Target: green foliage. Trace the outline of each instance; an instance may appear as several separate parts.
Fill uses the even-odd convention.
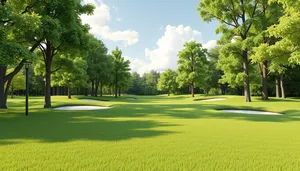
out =
[[[131,75],[129,71],[130,71],[130,62],[129,60],[125,60],[123,56],[122,58],[122,52],[117,46],[116,49],[112,51],[113,65],[113,72],[112,70],[113,76],[113,83],[115,84],[115,88],[128,88],[130,83],[130,79]]]
[[[207,50],[202,47],[202,44],[192,41],[187,43],[183,46],[186,47],[181,51],[179,52],[178,57],[179,55],[178,66],[178,74],[177,81],[179,85],[179,87],[182,87],[187,85],[194,86],[199,86],[205,81],[204,76],[205,78],[205,66],[207,65],[207,61],[206,57],[207,53]]]
[[[14,91],[23,90],[27,89],[26,88],[25,81],[25,76],[24,72],[18,72],[20,73],[16,74],[12,80],[10,88],[10,93],[14,93]],[[14,68],[9,69],[8,72],[7,70],[8,74],[12,72],[13,72]]]
[[[167,69],[166,71],[162,73],[158,81],[158,82],[157,86],[158,90],[167,92],[168,94],[173,93],[175,93],[178,87],[178,85],[176,81],[177,76],[177,72],[170,69]]]
[[[144,94],[147,95],[157,95],[158,93],[157,87],[158,81],[159,77],[160,79],[160,74],[157,72],[153,70],[148,73],[144,73],[143,77],[142,78],[144,85]]]
[[[74,88],[75,87],[87,87],[87,85],[88,77],[86,72],[87,66],[87,62],[83,59],[79,57],[72,59],[66,57],[62,57],[67,59],[64,60],[68,61],[68,65],[63,67],[59,70],[56,72],[52,74],[52,85],[57,86],[62,86]]]

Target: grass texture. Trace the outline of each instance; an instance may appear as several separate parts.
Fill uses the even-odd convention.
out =
[[[118,99],[111,97],[99,97],[98,100],[110,100],[103,102],[89,102],[78,99],[87,97],[77,97],[70,100],[62,96],[52,96],[53,107],[69,105],[89,105],[112,106],[112,109],[92,111],[57,111],[49,109],[43,109],[43,97],[31,97],[29,102],[30,112],[29,116],[24,115],[24,98],[8,99],[9,110],[0,110],[0,170],[140,170],[236,170],[240,171],[245,170],[300,170],[300,99],[272,99],[266,103],[254,97],[252,103],[243,103],[243,97],[233,96],[219,96],[227,99],[223,101],[207,102],[196,101],[188,96],[125,96]],[[219,109],[250,109],[279,112],[285,115],[279,116],[232,114],[219,111]],[[204,96],[197,96],[196,99],[213,98]],[[128,100],[127,97],[133,97],[137,100]]]

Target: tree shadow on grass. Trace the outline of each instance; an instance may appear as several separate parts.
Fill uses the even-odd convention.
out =
[[[29,116],[20,116],[19,112],[14,113],[13,111],[10,115],[17,115],[17,117],[0,117],[0,128],[1,132],[0,137],[0,146],[18,143],[22,143],[15,140],[23,139],[28,140],[35,140],[43,142],[64,142],[78,140],[86,140],[113,141],[126,140],[134,138],[147,138],[175,133],[171,131],[167,131],[163,129],[164,127],[177,126],[177,125],[167,123],[157,122],[149,120],[116,120],[104,118],[100,116],[101,112],[92,111],[74,112],[50,112],[45,111],[43,112],[31,112]]]
[[[122,117],[137,117],[160,116],[164,116],[172,118],[193,119],[203,119],[207,118],[224,119],[228,119],[245,120],[261,122],[295,122],[300,121],[300,110],[288,110],[281,112],[284,115],[260,115],[242,114],[238,114],[228,113],[219,111],[225,109],[240,109],[249,110],[268,111],[266,108],[264,107],[239,106],[231,105],[205,104],[165,104],[161,105],[153,104],[154,105],[148,104],[132,105],[126,104],[128,105],[117,105],[114,109],[102,114],[101,113],[101,117],[107,118]],[[275,111],[269,111],[270,112],[277,112]]]

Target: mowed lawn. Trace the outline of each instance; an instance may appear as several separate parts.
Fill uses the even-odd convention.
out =
[[[26,117],[24,113],[24,99],[20,98],[8,101],[9,110],[0,110],[0,170],[135,170],[265,170],[300,170],[300,99],[288,99],[284,100],[274,99],[268,102],[261,101],[258,97],[253,99],[253,103],[243,103],[243,97],[231,96],[224,96],[228,100],[211,102],[196,102],[188,96],[134,96],[138,100],[127,100],[126,96],[116,100],[111,97],[97,98],[103,100],[111,100],[106,102],[92,102],[82,101],[75,98],[69,100],[65,97],[57,97],[53,96],[53,106],[74,105],[84,104],[89,105],[112,106],[112,109],[92,111],[58,111],[46,109],[42,109],[43,103],[43,97],[30,97],[30,115]],[[229,114],[217,110],[234,108],[263,110],[284,113],[280,116]],[[208,98],[202,95],[195,98]]]

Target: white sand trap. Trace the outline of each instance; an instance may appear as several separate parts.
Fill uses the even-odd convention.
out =
[[[218,101],[226,100],[226,98],[215,98],[213,99],[209,99],[197,100],[195,101],[201,102],[205,102]]]
[[[112,107],[108,107],[94,106],[63,106],[61,107],[53,108],[53,110],[100,110],[105,109],[109,109]]]
[[[125,98],[128,100],[136,100],[136,98]]]
[[[253,110],[221,110],[221,111],[229,113],[234,113],[243,114],[247,114],[262,115],[281,115],[283,114],[272,112],[257,111]]]
[[[108,102],[106,101],[98,100],[88,99],[78,99],[84,101],[97,102]]]

